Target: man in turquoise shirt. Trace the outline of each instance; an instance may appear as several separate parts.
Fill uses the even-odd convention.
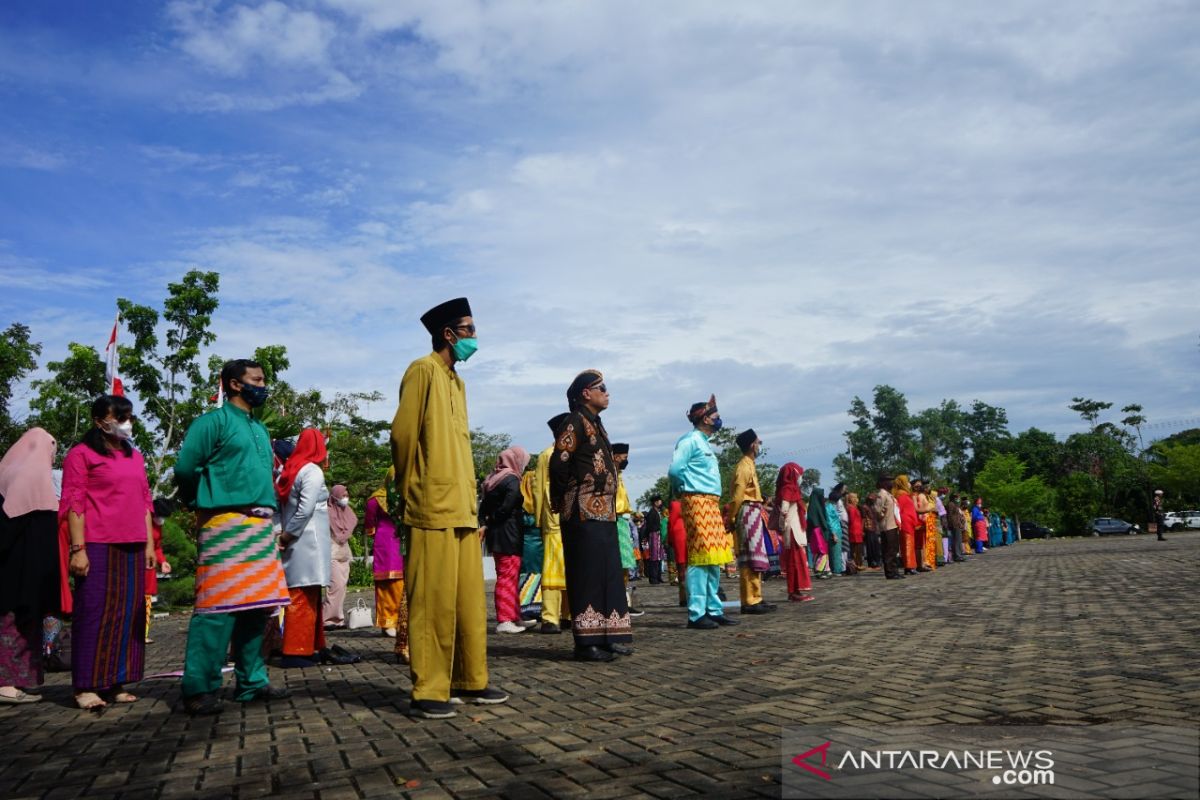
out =
[[[709,401],[693,404],[687,415],[695,428],[678,440],[668,478],[674,491],[679,496],[687,539],[687,560],[686,581],[688,593],[688,627],[695,629],[713,629],[721,625],[734,625],[738,622],[725,616],[719,594],[720,568],[733,559],[719,503],[721,484],[718,462],[708,439],[722,426],[714,395]]]
[[[222,683],[222,669],[232,641],[238,702],[287,698],[288,690],[271,687],[261,651],[268,616],[273,609],[290,601],[273,531],[273,519],[276,503],[272,474],[272,452],[267,428],[250,413],[266,401],[267,391],[261,365],[242,358],[225,364],[220,375],[227,401],[224,406],[198,417],[188,429],[174,469],[182,497],[196,511],[198,526],[196,601],[188,632],[182,688],[185,710],[192,714],[217,714],[223,707],[216,694]]]

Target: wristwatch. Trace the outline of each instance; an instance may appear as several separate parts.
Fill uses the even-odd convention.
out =
[[[78,545],[72,544],[69,549],[70,554],[74,554],[81,551],[85,549],[86,545],[80,544]]]

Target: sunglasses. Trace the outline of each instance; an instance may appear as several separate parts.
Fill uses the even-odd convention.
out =
[[[605,383],[601,383],[595,386],[588,387],[588,390],[596,390],[602,393],[607,394],[607,389]]]
[[[468,325],[458,325],[453,327],[453,330],[457,331],[462,332],[468,335],[474,335],[476,332],[476,328],[474,324],[470,324]]]

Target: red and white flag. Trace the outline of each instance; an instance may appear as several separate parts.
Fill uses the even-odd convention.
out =
[[[124,396],[123,385],[118,375],[118,359],[117,336],[120,318],[118,314],[105,350],[106,363],[105,372],[105,379],[109,394],[117,396]]]

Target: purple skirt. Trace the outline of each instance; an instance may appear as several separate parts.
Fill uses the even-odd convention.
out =
[[[85,578],[76,578],[72,627],[72,650],[71,654],[73,685],[76,692],[103,690],[142,679],[144,666],[145,606],[145,542],[114,544],[86,544],[90,574]]]

